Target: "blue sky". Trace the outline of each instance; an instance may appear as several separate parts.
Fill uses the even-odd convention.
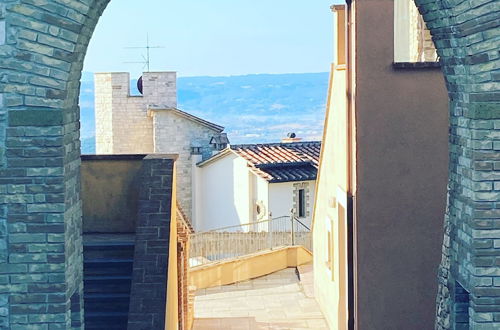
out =
[[[90,44],[83,71],[97,72],[110,71],[130,71],[132,78],[139,76],[143,66],[139,64],[128,64],[124,62],[141,61],[141,55],[146,51],[126,48],[145,45],[146,35],[149,34],[150,44],[166,47],[151,51],[151,71],[176,70],[179,76],[192,76],[209,75],[214,76],[265,73],[327,72],[332,58],[332,35],[333,31],[332,14],[329,8],[333,0],[140,0],[112,0],[100,20]]]

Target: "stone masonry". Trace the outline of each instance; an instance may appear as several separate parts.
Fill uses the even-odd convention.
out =
[[[442,262],[439,271],[439,290],[437,302],[437,329],[500,329],[500,52],[500,1],[488,0],[447,0],[440,1],[416,0],[417,4],[433,36],[445,77],[450,101],[450,158],[447,211],[445,217],[445,231]]]
[[[196,162],[210,157],[214,151],[213,147],[210,144],[212,137],[220,135],[224,128],[220,126],[204,121],[174,109],[167,109],[158,108],[154,109],[150,109],[150,114],[153,119],[154,145],[155,152],[180,155],[176,163],[177,175],[177,198],[182,209],[189,219],[193,219],[193,169],[196,165]],[[193,146],[200,147],[196,153],[201,154],[201,160],[193,151]]]
[[[81,329],[82,312],[81,295],[81,205],[79,193],[79,118],[78,97],[84,56],[94,29],[109,0],[0,0],[0,329]],[[500,72],[499,46],[500,4],[499,0],[415,0],[433,37],[447,84],[450,101],[450,160],[448,205],[445,221],[446,232],[439,276],[440,283],[436,328],[453,329],[459,315],[462,321],[463,296],[469,295],[469,307],[465,325],[473,329],[494,329],[500,327],[500,206]]]
[[[152,119],[147,116],[148,105],[161,105],[167,107],[176,107],[176,72],[145,72],[143,76],[143,87],[144,95],[136,96],[130,96],[130,78],[128,73],[95,73],[95,107],[96,129],[96,154],[146,154],[154,152]]]
[[[176,111],[176,72],[145,72],[143,76],[143,96],[130,96],[130,78],[128,73],[99,73],[95,75],[96,148],[97,154],[121,154],[160,153],[179,154],[179,159],[177,163],[178,174],[177,187],[177,197],[181,206],[188,217],[192,217],[192,169],[193,165],[192,152],[192,146],[200,146],[205,159],[211,155],[213,150],[209,143],[212,137],[220,135],[224,128],[213,124],[181,111]]]
[[[78,98],[81,70],[86,49],[96,23],[106,4],[86,1],[19,1],[1,0],[0,5],[0,231],[0,329],[83,329],[81,211],[79,170],[80,166],[79,118]]]
[[[175,159],[170,156],[158,155],[144,157],[142,166],[141,185],[139,196],[139,208],[136,229],[134,259],[128,323],[128,330],[165,330],[166,294],[169,252],[171,213],[173,200],[172,195],[174,168]]]

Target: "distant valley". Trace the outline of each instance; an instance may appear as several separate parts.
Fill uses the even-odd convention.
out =
[[[178,94],[178,108],[197,116],[225,127],[232,144],[270,142],[277,142],[289,132],[294,132],[304,140],[317,140],[321,138],[328,84],[328,73],[305,73],[301,74],[263,74],[221,77],[180,77],[177,82]],[[80,98],[81,116],[82,153],[95,154],[94,88],[93,77],[91,73],[83,72]],[[131,81],[131,90],[135,89],[135,81]]]

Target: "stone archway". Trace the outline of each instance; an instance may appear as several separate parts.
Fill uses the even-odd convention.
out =
[[[415,0],[432,34],[439,56],[447,87],[450,103],[449,154],[450,158],[447,207],[445,217],[445,231],[442,260],[439,271],[439,287],[437,301],[436,329],[491,329],[500,326],[500,319],[496,313],[500,312],[500,191],[500,75],[500,2],[496,0],[447,0],[437,1]]]
[[[2,182],[0,190],[0,329],[27,329],[29,323],[38,329],[83,329],[83,294],[80,182],[79,110],[78,105],[80,78],[86,49],[96,24],[108,1],[92,0],[79,1],[55,0],[31,0],[13,1],[5,0],[0,3],[0,90],[2,99],[0,122],[0,174]]]
[[[28,322],[53,329],[82,328],[82,281],[81,206],[79,194],[79,111],[78,107],[79,83],[85,52],[94,29],[109,0],[3,0],[0,4],[0,181],[0,328],[25,329]],[[440,274],[441,287],[438,303],[438,327],[445,330],[453,320],[454,305],[449,292],[457,280],[471,295],[472,319],[483,324],[498,321],[493,314],[500,304],[484,309],[482,297],[500,297],[500,272],[495,268],[496,246],[500,247],[500,228],[495,219],[500,218],[497,202],[500,198],[500,159],[498,155],[500,141],[500,105],[499,42],[500,2],[496,0],[416,0],[418,5],[435,39],[450,97],[450,150],[449,201],[446,219],[445,249]],[[480,266],[493,262],[489,269]],[[457,243],[450,248],[450,241]]]

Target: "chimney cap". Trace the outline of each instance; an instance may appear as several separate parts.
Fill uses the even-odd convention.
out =
[[[291,132],[287,134],[287,137],[282,139],[281,143],[289,143],[298,142],[302,140],[302,139],[297,137],[296,133],[292,132]]]

